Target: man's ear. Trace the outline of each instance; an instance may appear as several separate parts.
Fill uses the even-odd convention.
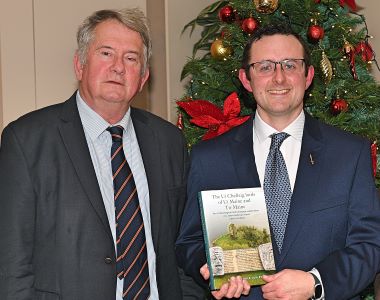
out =
[[[75,74],[78,81],[80,81],[82,78],[83,69],[83,65],[81,64],[80,59],[77,51],[74,56],[74,57],[73,61]]]
[[[139,92],[141,92],[145,84],[148,79],[150,74],[149,69],[147,66],[146,69],[144,73],[141,77],[140,88],[139,87]]]
[[[239,72],[239,78],[241,82],[247,91],[252,92],[251,82],[250,81],[247,77],[246,72],[244,69],[240,69]]]
[[[314,76],[314,68],[313,66],[309,66],[307,75],[306,76],[305,90],[307,90],[311,84]]]

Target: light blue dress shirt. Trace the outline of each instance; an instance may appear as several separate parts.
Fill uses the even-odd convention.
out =
[[[144,225],[147,245],[147,249],[151,294],[149,299],[154,300],[159,300],[156,276],[156,257],[153,245],[151,227],[149,199],[149,190],[144,166],[137,139],[131,118],[129,109],[123,118],[116,124],[110,124],[87,105],[80,95],[78,90],[76,97],[77,104],[81,121],[83,126],[90,154],[105,207],[114,241],[116,254],[116,234],[115,217],[114,194],[112,175],[112,170],[110,157],[112,142],[111,134],[106,130],[109,126],[120,125],[124,127],[123,136],[123,147],[126,158],[134,177],[137,189]],[[114,276],[117,283],[116,300],[122,300],[123,281]]]

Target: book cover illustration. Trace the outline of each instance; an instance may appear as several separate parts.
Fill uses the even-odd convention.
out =
[[[213,190],[199,192],[199,201],[201,210],[202,224],[206,251],[207,261],[210,272],[210,286],[211,290],[219,290],[223,283],[228,282],[230,277],[239,275],[246,279],[251,285],[260,285],[265,283],[262,279],[262,274],[273,274],[275,271],[275,266],[264,193],[262,188],[244,188],[240,189]]]

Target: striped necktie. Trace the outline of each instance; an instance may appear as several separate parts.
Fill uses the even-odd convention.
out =
[[[268,214],[275,240],[280,253],[282,248],[289,211],[292,193],[288,174],[285,162],[282,154],[280,150],[281,143],[290,135],[284,132],[276,134],[273,133],[270,148],[266,163],[264,182],[264,192],[268,210]]]
[[[144,226],[135,183],[132,173],[124,154],[122,138],[123,134],[123,126],[114,126],[107,129],[111,134],[112,138],[111,159],[113,177],[115,210],[117,255],[117,262],[116,266],[117,272],[117,278],[124,279],[123,288],[123,300],[142,299],[148,299],[150,294],[149,274]]]

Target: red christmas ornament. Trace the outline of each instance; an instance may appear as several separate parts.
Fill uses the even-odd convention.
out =
[[[332,100],[330,106],[331,113],[334,115],[337,115],[342,112],[346,112],[348,109],[348,104],[346,100],[338,98],[339,99]]]
[[[249,18],[244,19],[241,25],[242,30],[248,34],[252,34],[258,27],[259,25],[257,21],[253,17],[249,17]]]
[[[354,80],[358,80],[358,78],[356,70],[355,57],[356,51],[354,47],[347,41],[345,39],[345,43],[343,47],[343,50],[345,54],[348,57],[349,61],[350,70],[354,79]]]
[[[321,1],[322,0],[315,0],[315,3],[319,4]]]
[[[376,173],[377,169],[377,145],[375,141],[373,144],[372,142],[371,149],[371,156],[372,160],[373,174],[375,178],[377,171]]]
[[[219,10],[218,15],[220,20],[227,23],[232,23],[235,19],[235,13],[232,7],[228,5],[223,7]]]
[[[250,116],[240,116],[240,102],[236,92],[234,92],[228,96],[224,102],[223,110],[211,102],[204,100],[180,101],[176,102],[178,106],[186,111],[191,117],[190,122],[200,127],[209,129],[208,130],[202,139],[205,140],[218,136],[234,127],[244,123]]]
[[[178,115],[176,126],[181,130],[183,130],[183,117],[181,112],[179,112]]]
[[[321,26],[317,25],[313,25],[309,27],[308,32],[308,38],[313,42],[317,42],[322,39],[323,39],[324,35],[324,30]]]
[[[369,41],[362,41],[356,46],[355,50],[356,54],[360,54],[363,61],[367,62],[373,60],[374,58],[374,52],[371,46],[368,42]]]

